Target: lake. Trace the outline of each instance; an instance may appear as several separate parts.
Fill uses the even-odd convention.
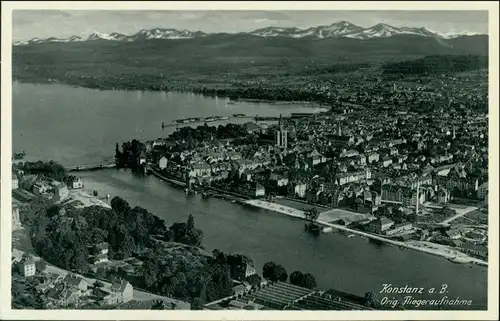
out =
[[[197,195],[188,197],[183,192],[152,176],[144,177],[122,170],[109,169],[100,171],[80,173],[86,189],[96,190],[102,195],[121,196],[133,206],[141,206],[166,220],[167,224],[187,220],[189,213],[194,216],[196,225],[204,231],[204,244],[209,251],[216,248],[223,251],[249,254],[260,271],[265,262],[272,260],[284,266],[289,274],[295,270],[312,273],[322,289],[332,288],[361,295],[369,291],[375,292],[380,299],[386,296],[390,299],[397,295],[380,293],[384,284],[430,288],[448,284],[448,299],[473,300],[469,309],[486,309],[487,293],[487,268],[477,266],[454,264],[442,258],[418,252],[385,245],[377,245],[358,237],[350,238],[337,234],[324,234],[317,238],[303,232],[304,221],[263,210],[247,208],[218,199],[205,200]],[[133,139],[146,140],[166,136],[173,128],[162,131],[161,122],[170,123],[177,118],[211,116],[215,115],[226,116],[236,113],[244,113],[248,115],[275,116],[318,109],[307,105],[239,102],[229,105],[225,99],[216,99],[181,93],[152,93],[92,90],[59,85],[15,84],[13,95],[13,152],[25,150],[29,158],[52,159],[66,165],[91,163],[113,159],[115,143]],[[415,298],[441,298],[444,294],[424,295],[414,294]]]

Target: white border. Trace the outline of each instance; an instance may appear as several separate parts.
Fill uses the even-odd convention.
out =
[[[224,320],[228,319],[251,320],[414,320],[422,319],[431,320],[498,320],[498,200],[495,196],[498,192],[498,38],[499,31],[498,16],[499,7],[498,2],[462,2],[458,1],[440,2],[425,2],[421,1],[409,2],[319,2],[313,1],[255,2],[200,2],[196,1],[174,2],[68,2],[41,2],[2,2],[1,20],[2,24],[2,44],[1,69],[2,73],[1,138],[1,223],[0,273],[0,318],[38,320],[44,319],[63,320],[79,319],[86,320],[142,320]],[[27,10],[51,9],[68,10],[361,10],[489,10],[489,67],[489,96],[490,100],[489,129],[490,144],[489,177],[489,232],[488,311],[455,312],[451,311],[399,311],[395,312],[377,311],[373,312],[353,311],[333,312],[253,311],[161,311],[141,310],[103,311],[51,310],[34,311],[20,310],[11,310],[10,271],[11,249],[11,133],[11,91],[12,9]]]

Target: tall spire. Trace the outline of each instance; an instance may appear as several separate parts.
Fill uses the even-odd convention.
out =
[[[416,199],[417,197],[416,202],[416,215],[418,215],[419,207],[419,197],[420,181],[418,177],[417,182],[417,188]]]

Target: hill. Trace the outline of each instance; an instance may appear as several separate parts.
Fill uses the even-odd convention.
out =
[[[216,34],[198,38],[169,40],[161,39],[127,42],[100,40],[77,42],[53,42],[19,46],[13,46],[13,79],[25,82],[46,82],[50,80],[93,88],[121,88],[134,89],[157,88],[193,88],[193,86],[228,87],[244,82],[258,83],[263,78],[276,85],[301,85],[312,77],[328,77],[333,73],[346,73],[373,66],[377,68],[383,64],[438,55],[487,55],[488,36],[468,36],[452,39],[441,39],[411,35],[396,35],[391,37],[363,40],[347,38],[327,38],[323,39],[276,37],[269,38],[245,34]]]
[[[488,69],[488,58],[484,56],[462,55],[454,56],[444,55],[442,56],[428,56],[421,59],[385,64],[382,69],[384,74],[424,75],[427,75],[443,73],[457,73],[481,69]]]

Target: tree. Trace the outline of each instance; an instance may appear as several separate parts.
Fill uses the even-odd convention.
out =
[[[130,208],[130,207],[127,201],[126,201],[120,197],[116,196],[111,201],[111,206],[114,211],[118,213],[123,214],[127,212]]]
[[[375,293],[371,292],[367,292],[365,295],[364,300],[366,306],[374,308],[378,307],[379,304],[376,296]]]
[[[285,268],[281,265],[278,265],[277,268],[277,280],[282,282],[286,282],[288,278],[288,275]]]
[[[306,288],[313,289],[317,286],[317,284],[315,278],[312,274],[308,273],[304,273],[306,274],[303,274],[302,282],[301,286]]]
[[[40,260],[36,262],[36,270],[39,272],[43,272],[46,268],[47,265],[45,261],[41,260]]]
[[[157,284],[158,278],[159,269],[157,264],[156,264],[154,259],[150,260],[148,260],[144,263],[143,268],[143,276],[145,284],[147,288],[151,288],[153,285]]]
[[[113,257],[119,259],[128,258],[135,249],[135,243],[134,239],[130,234],[125,225],[119,225],[114,228],[110,234],[110,245],[112,249]]]
[[[194,223],[194,219],[192,214],[190,214],[187,221],[187,227],[188,231],[191,230],[193,230],[195,226]]]
[[[245,280],[250,284],[250,285],[254,287],[258,287],[261,283],[261,278],[258,274],[254,274],[250,276]]]
[[[198,297],[197,297],[193,299],[191,303],[191,310],[203,310],[204,308],[204,304],[202,299]]]
[[[287,280],[288,276],[286,271],[284,267],[275,263],[275,262],[271,261],[264,263],[263,270],[263,277],[270,280],[274,282],[279,281],[285,282]]]
[[[302,272],[299,271],[295,271],[290,274],[290,283],[294,285],[301,286],[302,286],[303,282],[303,280],[304,276]]]

